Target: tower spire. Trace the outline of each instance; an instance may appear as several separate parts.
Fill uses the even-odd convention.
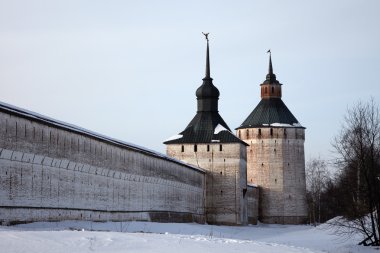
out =
[[[202,32],[205,37],[207,42],[206,59],[206,63],[205,78],[210,78],[210,68],[209,51],[209,41],[208,37],[209,33],[204,33]]]
[[[267,52],[269,55],[269,62],[268,73],[266,76],[266,80],[260,85],[261,87],[261,98],[265,99],[272,98],[281,98],[281,86],[282,84],[276,79],[276,75],[273,73],[273,69],[271,55],[271,51],[270,48]]]
[[[198,112],[203,112],[207,111],[212,112],[218,112],[218,103],[219,95],[220,95],[219,91],[213,84],[213,80],[210,75],[210,71],[209,48],[209,42],[208,37],[209,33],[203,33],[206,39],[207,43],[206,58],[206,62],[205,77],[202,79],[203,81],[202,85],[198,88],[196,92],[196,96],[198,101]]]
[[[276,80],[276,76],[273,72],[272,62],[271,57],[271,51],[270,49],[266,52],[269,53],[269,63],[268,74],[266,76],[266,81],[264,82],[271,83],[275,83],[279,81]]]
[[[269,53],[269,67],[268,74],[272,74],[271,75],[273,74],[273,70],[271,56],[271,50],[270,49],[266,52]]]

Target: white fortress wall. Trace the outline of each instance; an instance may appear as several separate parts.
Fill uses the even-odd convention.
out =
[[[0,107],[0,222],[7,223],[69,219],[110,220],[134,220],[204,222],[205,188],[205,173],[201,170],[156,153],[100,136],[89,134],[69,125],[63,125],[59,122],[40,119],[25,112],[19,112]]]

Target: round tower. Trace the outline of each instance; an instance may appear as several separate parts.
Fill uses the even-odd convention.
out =
[[[266,223],[295,224],[306,223],[307,217],[305,167],[304,151],[305,129],[292,114],[281,99],[282,95],[282,84],[276,79],[276,75],[273,72],[271,54],[269,57],[269,69],[265,80],[261,85],[261,101],[243,123],[237,129],[237,136],[248,144],[247,151],[247,182],[258,186],[260,194],[259,213],[259,221]]]

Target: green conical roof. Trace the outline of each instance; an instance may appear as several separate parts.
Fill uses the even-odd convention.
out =
[[[247,128],[270,127],[299,127],[303,128],[295,117],[290,111],[281,99],[282,98],[270,98],[268,99],[262,99],[256,107],[251,113],[237,129]]]

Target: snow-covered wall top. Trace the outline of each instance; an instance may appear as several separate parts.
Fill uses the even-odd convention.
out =
[[[76,133],[90,137],[95,138],[101,141],[116,145],[120,147],[128,149],[158,158],[174,162],[185,166],[189,168],[197,170],[204,173],[205,171],[202,169],[185,163],[181,161],[167,156],[156,151],[145,148],[138,145],[108,137],[77,126],[48,117],[34,112],[11,105],[0,101],[0,111],[2,111],[22,117],[28,119],[40,122],[44,124],[48,125]]]
[[[138,220],[176,222],[204,222],[205,171],[195,167],[138,146],[109,138],[87,130],[8,105],[0,104],[0,224],[6,224],[22,222],[70,219],[84,219],[101,221],[108,220]]]

